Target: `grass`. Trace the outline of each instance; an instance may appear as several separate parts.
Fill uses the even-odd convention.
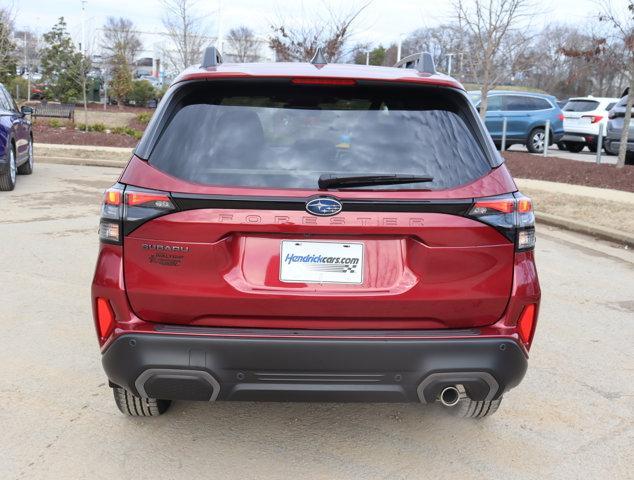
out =
[[[148,124],[151,118],[152,114],[149,112],[142,112],[137,115],[136,118],[139,123],[146,125]]]
[[[111,130],[112,133],[119,134],[127,135],[132,137],[136,139],[140,139],[142,135],[143,132],[139,131],[127,126],[123,126],[125,127],[116,127]]]

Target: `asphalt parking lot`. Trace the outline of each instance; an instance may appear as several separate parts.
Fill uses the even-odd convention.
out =
[[[16,191],[0,193],[1,285],[0,335],[1,397],[0,473],[2,479],[225,478],[506,478],[523,479],[632,478],[631,457],[634,445],[634,289],[634,252],[562,231],[538,227],[537,259],[543,292],[540,320],[526,378],[519,387],[507,394],[496,416],[480,421],[455,419],[440,408],[390,404],[176,403],[169,413],[157,419],[129,419],[118,413],[103,374],[90,312],[89,290],[97,249],[98,207],[103,189],[115,180],[119,172],[111,168],[39,164],[31,177],[19,177]]]
[[[596,163],[596,152],[591,152],[585,147],[581,152],[575,153],[568,151],[562,151],[557,148],[558,147],[554,145],[549,148],[547,155],[572,160]],[[602,152],[600,163],[602,164],[611,165],[616,164],[618,157]],[[524,145],[513,145],[507,150],[512,151],[517,151],[526,152],[528,151]]]

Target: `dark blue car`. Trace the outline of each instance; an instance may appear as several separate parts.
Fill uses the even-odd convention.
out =
[[[33,111],[30,107],[22,107],[21,111],[4,86],[0,83],[0,191],[8,191],[14,189],[16,181],[16,174],[31,174],[33,170],[33,139],[31,123],[25,116]]]
[[[549,146],[560,140],[564,134],[563,123],[563,115],[555,97],[549,95],[516,91],[509,91],[495,90],[488,93],[488,103],[485,124],[494,142],[498,147],[501,145],[504,120],[506,117],[506,147],[516,144],[524,144],[531,153],[543,153],[545,140],[545,128],[547,120],[550,120]],[[479,92],[468,92],[477,109],[481,100]]]

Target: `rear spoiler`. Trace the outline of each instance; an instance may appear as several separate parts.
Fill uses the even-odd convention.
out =
[[[430,52],[422,52],[410,55],[403,58],[394,65],[395,68],[402,68],[415,69],[422,73],[433,75],[437,73],[433,57]]]

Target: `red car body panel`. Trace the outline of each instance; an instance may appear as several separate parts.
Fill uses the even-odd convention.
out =
[[[116,321],[112,332],[105,338],[98,338],[103,351],[117,338],[128,333],[139,333],[169,335],[231,336],[249,338],[271,337],[280,338],[322,338],[313,330],[295,331],[291,334],[285,333],[275,333],[268,329],[259,334],[249,330],[241,334],[239,330],[232,332],[221,331],[215,334],[203,329],[198,333],[194,327],[191,331],[170,332],[160,329],[160,324],[146,321],[138,317],[132,309],[127,296],[124,278],[124,270],[123,247],[114,245],[101,244],[92,285],[93,311],[96,325],[96,309],[95,298],[100,297],[109,299],[115,313]],[[539,305],[541,294],[533,253],[529,251],[515,254],[512,287],[510,298],[502,315],[492,324],[478,328],[478,338],[510,338],[516,341],[528,352],[533,339],[528,342],[521,342],[518,332],[517,322],[525,306],[532,304]],[[440,338],[437,330],[433,330],[433,336],[427,335],[424,328],[407,336],[396,335],[397,329],[385,329],[380,338],[409,339]],[[346,339],[365,339],[353,330],[348,331],[341,330],[335,338]],[[246,318],[244,324],[254,327]],[[451,338],[463,338],[459,336],[451,335]],[[332,334],[326,338],[333,339]],[[390,331],[396,332],[393,337]],[[378,338],[374,335],[368,338]]]

